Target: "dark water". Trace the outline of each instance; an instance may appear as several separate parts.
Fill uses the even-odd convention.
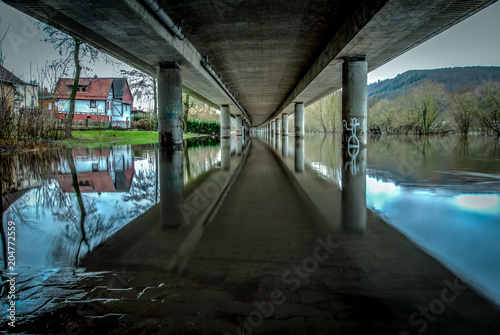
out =
[[[454,136],[420,138],[416,137],[380,136],[369,139],[366,156],[366,201],[368,208],[378,212],[384,219],[459,276],[500,305],[500,142],[495,138],[479,136],[460,137]],[[305,160],[320,176],[342,187],[342,155],[338,137],[317,135],[305,137]],[[289,147],[294,148],[291,141]]]
[[[233,141],[221,144],[218,139],[197,139],[185,143],[184,149],[173,157],[163,156],[155,145],[82,147],[59,151],[10,155],[2,157],[2,240],[5,244],[9,220],[16,223],[16,269],[29,284],[25,289],[30,297],[30,289],[59,272],[67,271],[76,279],[84,270],[79,268],[80,260],[137,217],[148,212],[161,200],[162,186],[179,184],[178,175],[182,176],[181,190],[188,192],[198,189],[212,172],[228,168],[232,157],[241,156],[243,144]],[[366,172],[366,183],[358,183],[366,191],[366,206],[377,212],[390,224],[490,299],[500,305],[500,186],[500,143],[496,139],[488,137],[372,137],[362,159],[353,159],[351,164],[344,164],[339,137],[316,135],[297,143],[291,136],[287,142],[271,141],[271,145],[282,155],[296,158],[296,170],[311,169],[327,182],[345,189],[351,186],[345,184],[347,174],[356,175],[359,171]],[[20,302],[19,313],[35,310],[26,299]],[[5,275],[8,271],[6,249],[2,248],[1,258]]]
[[[30,153],[2,157],[2,193],[4,234],[9,220],[15,222],[17,239],[16,250],[16,270],[29,269],[36,271],[66,267],[76,267],[82,257],[131,221],[160,201],[159,153],[157,145],[137,145],[82,147],[40,154]],[[219,139],[201,138],[187,141],[182,152],[184,185],[188,185],[205,173],[220,167],[221,148]],[[80,195],[75,192],[74,177],[77,182]],[[1,256],[3,265],[6,259],[4,252]]]

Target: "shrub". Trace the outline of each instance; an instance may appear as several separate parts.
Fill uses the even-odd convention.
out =
[[[191,119],[187,121],[187,132],[201,134],[220,134],[220,123],[215,121],[209,121],[201,120]]]
[[[132,125],[131,123],[132,128],[136,129],[145,130],[149,131],[152,130],[152,120],[148,118],[144,118],[137,121],[132,121]]]

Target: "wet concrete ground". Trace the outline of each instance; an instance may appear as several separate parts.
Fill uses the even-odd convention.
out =
[[[190,228],[147,230],[150,248],[136,242],[141,239],[137,229],[113,242],[120,245],[105,251],[98,249],[82,263],[86,271],[68,273],[60,272],[39,283],[32,277],[31,302],[47,297],[47,301],[20,324],[16,331],[33,334],[324,334],[500,334],[499,310],[466,286],[449,271],[368,210],[366,228],[363,234],[348,234],[329,228],[328,218],[322,218],[320,211],[308,205],[296,190],[273,152],[261,141],[254,138],[247,162],[210,224],[203,227],[202,234],[181,267],[171,267],[176,236],[185,239]],[[160,220],[157,207],[133,223],[137,226],[152,227]]]

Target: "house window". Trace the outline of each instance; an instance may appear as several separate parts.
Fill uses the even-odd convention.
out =
[[[96,106],[96,100],[90,100],[90,106],[91,108],[95,108]]]
[[[87,92],[87,86],[85,85],[78,85],[77,92]],[[67,85],[68,92],[72,92],[73,85],[72,87],[72,85]]]

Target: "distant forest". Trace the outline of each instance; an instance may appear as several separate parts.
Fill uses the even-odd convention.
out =
[[[368,90],[368,128],[373,133],[393,133],[416,134],[424,135],[450,133],[467,134],[471,133],[500,136],[500,67],[468,67],[466,68],[450,68],[431,70],[412,70],[399,75],[395,78],[382,81],[369,85]]]
[[[446,92],[450,94],[473,90],[485,82],[490,81],[495,81],[500,82],[500,67],[457,67],[453,68],[446,68],[430,70],[411,70],[398,75],[394,78],[373,83],[368,86],[368,98],[377,100],[384,99],[392,100],[402,93],[420,85],[426,81],[443,84]]]
[[[392,79],[383,80],[368,86],[368,130],[373,133],[412,134],[442,134],[446,133],[465,134],[474,133],[500,136],[500,67],[467,67],[465,68],[448,68],[432,70],[412,70],[399,75]],[[341,112],[341,92],[337,91],[307,107],[305,126],[306,132],[320,132],[329,133],[342,131]]]

